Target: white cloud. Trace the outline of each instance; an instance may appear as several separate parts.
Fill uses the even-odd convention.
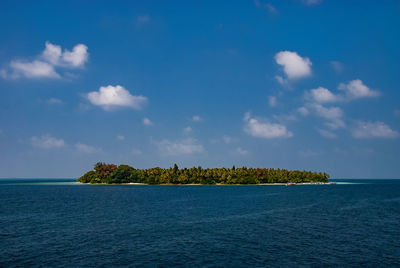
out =
[[[63,53],[61,46],[53,44],[47,41],[45,45],[45,49],[42,53],[42,58],[51,64],[55,66],[71,67],[73,68],[82,67],[88,60],[89,53],[87,52],[88,48],[85,44],[78,44],[73,47],[72,51],[66,50],[65,49]]]
[[[337,107],[333,107],[327,108],[319,104],[314,104],[313,106],[319,116],[323,118],[330,119],[335,119],[340,118],[343,116],[343,112],[341,108]]]
[[[180,155],[189,155],[198,153],[202,153],[204,150],[203,146],[196,141],[198,140],[192,139],[185,139],[180,141],[176,141],[174,142],[166,139],[159,142],[155,142],[161,154],[173,156]]]
[[[341,83],[338,87],[339,90],[343,90],[344,91],[347,98],[347,99],[351,100],[355,99],[373,97],[377,97],[381,94],[377,91],[374,91],[367,87],[360,79],[350,81],[348,84]]]
[[[341,83],[338,87],[345,94],[334,94],[329,90],[323,87],[319,87],[315,89],[311,89],[311,90],[305,93],[305,98],[313,104],[331,103],[336,102],[348,102],[356,100],[361,98],[376,97],[381,94],[377,91],[370,90],[367,86],[366,87],[360,79],[350,81],[348,84]]]
[[[41,148],[43,149],[60,148],[65,146],[66,144],[63,139],[58,139],[49,135],[42,135],[41,137],[37,137],[35,136],[31,137],[31,144],[35,147]]]
[[[322,136],[326,138],[333,139],[337,137],[336,134],[330,131],[322,129],[317,129],[321,136]]]
[[[274,96],[269,96],[268,99],[268,103],[270,107],[275,107],[277,104],[277,98]]]
[[[335,102],[339,100],[340,97],[337,96],[327,89],[323,87],[318,87],[318,88],[310,90],[310,92],[306,93],[306,97],[316,102],[321,103]]]
[[[306,107],[301,107],[296,110],[303,116],[305,116],[309,115],[310,112],[309,111]]]
[[[276,77],[275,75],[275,78],[280,85],[287,88],[290,88],[290,85],[288,79],[284,79],[283,77],[277,75]]]
[[[246,123],[244,128],[245,132],[254,137],[270,139],[275,138],[280,138],[284,137],[288,138],[293,136],[293,133],[287,130],[286,126],[285,126],[281,124],[265,122],[261,122],[257,119],[253,118],[251,118],[249,113],[246,113],[244,119]]]
[[[14,79],[22,77],[29,78],[61,78],[60,74],[56,72],[55,67],[66,67],[73,68],[82,67],[88,60],[87,46],[83,44],[79,44],[73,47],[72,51],[65,50],[63,53],[61,46],[46,42],[44,51],[34,61],[16,60],[11,61],[6,69],[1,70],[0,75],[4,78],[10,78]]]
[[[352,136],[355,138],[396,138],[399,136],[399,132],[392,130],[389,126],[382,122],[367,122],[357,121],[355,127],[351,130],[352,132]]]
[[[42,61],[36,60],[31,62],[17,61],[11,61],[9,66],[12,71],[8,73],[4,70],[3,78],[12,78],[14,79],[22,77],[29,78],[60,78],[60,75],[57,73],[52,65]]]
[[[244,115],[243,119],[244,121],[248,121],[250,118],[251,117],[250,112],[246,112]]]
[[[394,115],[397,117],[400,117],[400,109],[395,109],[394,111]]]
[[[62,55],[62,51],[61,46],[52,44],[50,42],[46,41],[45,45],[45,49],[42,53],[42,56],[45,60],[54,65],[58,65],[61,57]]]
[[[309,6],[321,4],[323,0],[302,0],[302,1],[304,4]]]
[[[313,104],[309,106],[311,107],[315,110],[315,114],[320,117],[329,120],[329,121],[325,123],[325,125],[333,129],[341,128],[345,127],[345,124],[342,119],[344,115],[344,114],[341,108],[337,107],[333,107],[327,108],[323,106],[320,104]]]
[[[192,121],[194,122],[198,122],[202,121],[202,119],[199,115],[196,115],[192,116]]]
[[[64,51],[62,58],[64,62],[74,67],[81,67],[87,62],[88,58],[87,46],[83,44],[79,44],[74,47],[72,51],[67,51],[69,50]]]
[[[145,126],[152,126],[153,124],[153,122],[148,118],[143,118],[143,121],[142,121]]]
[[[46,101],[48,104],[62,104],[63,102],[63,101],[57,98],[51,98]]]
[[[332,67],[337,73],[341,73],[343,70],[343,64],[341,62],[337,61],[331,61],[330,63]]]
[[[282,66],[283,66],[283,70],[288,78],[289,79],[297,79],[309,76],[311,75],[311,66],[312,64],[308,57],[304,57],[304,58],[300,56],[295,52],[287,51],[281,51],[275,55],[275,59],[276,63]]]
[[[246,150],[241,148],[242,147],[238,147],[237,149],[236,147],[236,153],[240,155],[244,156],[249,154],[249,151]]]
[[[148,99],[143,96],[134,96],[130,94],[128,90],[119,85],[115,86],[108,85],[110,86],[100,87],[98,92],[96,91],[88,93],[87,96],[90,102],[94,105],[101,106],[105,110],[110,110],[115,107],[121,106],[122,107],[130,107],[134,109],[139,110],[147,103]]]
[[[101,150],[100,148],[96,148],[92,146],[81,143],[80,144],[79,142],[75,144],[75,147],[78,152],[90,154],[100,152]]]
[[[125,136],[121,135],[117,135],[116,138],[117,140],[121,141],[125,140]]]
[[[183,130],[185,134],[188,134],[192,132],[192,129],[189,125],[187,128],[186,126]]]

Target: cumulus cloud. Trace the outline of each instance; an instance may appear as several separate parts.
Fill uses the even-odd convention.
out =
[[[109,85],[109,86],[100,87],[99,92],[96,91],[88,93],[87,96],[90,102],[94,105],[101,106],[105,110],[110,110],[115,107],[128,107],[132,108],[136,110],[140,110],[148,101],[147,97],[141,96],[135,96],[130,94],[128,90],[121,86],[120,85],[114,86]]]
[[[117,140],[121,141],[125,140],[125,136],[121,135],[117,135],[116,138]]]
[[[84,65],[88,59],[87,46],[83,44],[79,44],[74,47],[72,51],[67,50],[63,53],[62,58],[65,63],[73,67],[80,67]]]
[[[309,115],[310,111],[309,113],[309,110],[305,107],[304,106],[297,109],[297,110],[302,116],[306,116]]]
[[[336,102],[337,101],[341,98],[340,97],[334,94],[329,90],[323,87],[318,87],[318,88],[310,90],[310,92],[308,93],[306,93],[306,97],[312,101],[320,103]]]
[[[325,107],[320,104],[313,104],[309,106],[314,109],[316,115],[329,121],[324,124],[332,129],[336,129],[345,127],[345,123],[342,119],[344,115],[343,111],[341,108],[337,107],[328,107],[330,108]]]
[[[338,86],[338,89],[344,91],[346,96],[349,100],[352,100],[362,98],[378,97],[381,94],[377,91],[373,91],[363,83],[360,79],[355,79],[357,80],[353,80],[346,84],[342,83]]]
[[[12,60],[6,69],[1,70],[0,74],[4,78],[10,78],[14,79],[22,77],[29,78],[60,78],[61,76],[55,69],[55,67],[74,68],[83,67],[88,60],[89,55],[87,51],[88,50],[87,46],[83,44],[79,44],[73,47],[72,51],[66,50],[63,53],[61,46],[46,42],[44,51],[33,61],[21,60]]]
[[[99,148],[97,148],[86,144],[80,143],[79,142],[75,144],[75,147],[78,152],[89,154],[100,152],[102,150]]]
[[[280,85],[287,88],[290,88],[290,84],[288,80],[289,79],[286,79],[281,76],[277,75],[276,77],[275,75],[275,78]]]
[[[392,130],[389,126],[382,122],[368,122],[358,121],[351,131],[352,131],[352,136],[355,138],[396,138],[399,136],[399,132]]]
[[[202,153],[204,150],[203,146],[196,141],[198,140],[192,139],[186,139],[179,141],[170,141],[166,139],[163,140],[155,143],[157,146],[161,154],[166,155],[174,156],[181,155],[189,155],[193,154]]]
[[[44,149],[59,148],[66,146],[66,144],[63,139],[58,139],[49,135],[43,135],[39,137],[33,136],[30,140],[32,145],[35,147]]]
[[[22,77],[29,78],[60,78],[60,75],[57,73],[52,65],[46,62],[36,60],[31,62],[23,61],[11,61],[9,65],[10,71],[3,70],[2,75],[3,78],[10,78],[14,79]]]
[[[357,79],[351,81],[347,84],[341,83],[337,88],[343,92],[343,94],[334,94],[329,90],[323,87],[319,87],[315,89],[311,89],[310,91],[305,93],[305,98],[311,102],[319,103],[342,102],[348,102],[363,98],[377,97],[381,94],[377,91],[370,90],[361,80]]]
[[[42,53],[42,58],[46,61],[55,66],[72,67],[72,68],[81,67],[88,61],[88,47],[83,44],[78,44],[73,47],[72,51],[66,50],[65,49],[63,53],[61,46],[53,44],[49,42],[45,42],[45,49]]]
[[[46,41],[45,45],[45,49],[42,53],[42,57],[50,63],[54,65],[58,65],[61,57],[62,55],[62,51],[61,46],[52,44],[50,42]]]
[[[245,125],[244,129],[246,133],[254,137],[270,139],[277,138],[284,138],[284,137],[288,138],[293,136],[293,133],[287,130],[286,126],[285,126],[281,124],[273,123],[267,122],[269,121],[262,122],[255,118],[251,118],[250,114],[246,113],[244,117]]]
[[[153,122],[148,118],[143,118],[143,121],[142,121],[145,126],[152,126],[153,124]]]
[[[202,119],[199,115],[196,115],[192,116],[192,121],[194,122],[198,122],[202,121]]]
[[[183,130],[185,134],[188,134],[192,132],[192,129],[189,125],[187,128],[186,126]]]
[[[283,66],[283,70],[286,75],[288,79],[298,79],[306,77],[311,75],[311,67],[312,63],[309,58],[299,56],[296,52],[286,51],[281,51],[275,55],[275,60],[277,64]]]

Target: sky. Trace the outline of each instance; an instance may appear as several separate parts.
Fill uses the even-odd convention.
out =
[[[132,165],[136,168],[167,167],[177,163],[179,167],[225,167],[238,166],[309,170],[327,172],[334,178],[399,178],[400,156],[400,93],[399,89],[400,35],[400,1],[269,0],[239,1],[151,1],[2,1],[0,11],[0,133],[0,177],[64,178],[80,176],[97,162]]]

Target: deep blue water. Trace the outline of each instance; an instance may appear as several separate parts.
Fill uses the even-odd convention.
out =
[[[165,267],[178,266],[267,267],[316,266],[377,267],[400,266],[400,180],[343,180],[352,184],[301,186],[120,186],[78,185],[69,180],[18,179],[0,179],[0,267],[27,266],[67,267],[157,266]]]

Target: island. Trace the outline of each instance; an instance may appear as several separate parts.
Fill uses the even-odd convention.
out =
[[[93,184],[138,184],[161,185],[225,185],[258,184],[284,184],[288,185],[305,184],[332,184],[328,181],[329,177],[328,173],[306,171],[266,168],[251,168],[243,167],[237,168],[234,166],[231,168],[203,168],[200,166],[196,167],[179,169],[177,164],[169,168],[162,168],[158,167],[147,169],[136,169],[128,165],[122,165],[108,164],[99,162],[94,165],[94,170],[89,171],[76,180],[80,183]]]

